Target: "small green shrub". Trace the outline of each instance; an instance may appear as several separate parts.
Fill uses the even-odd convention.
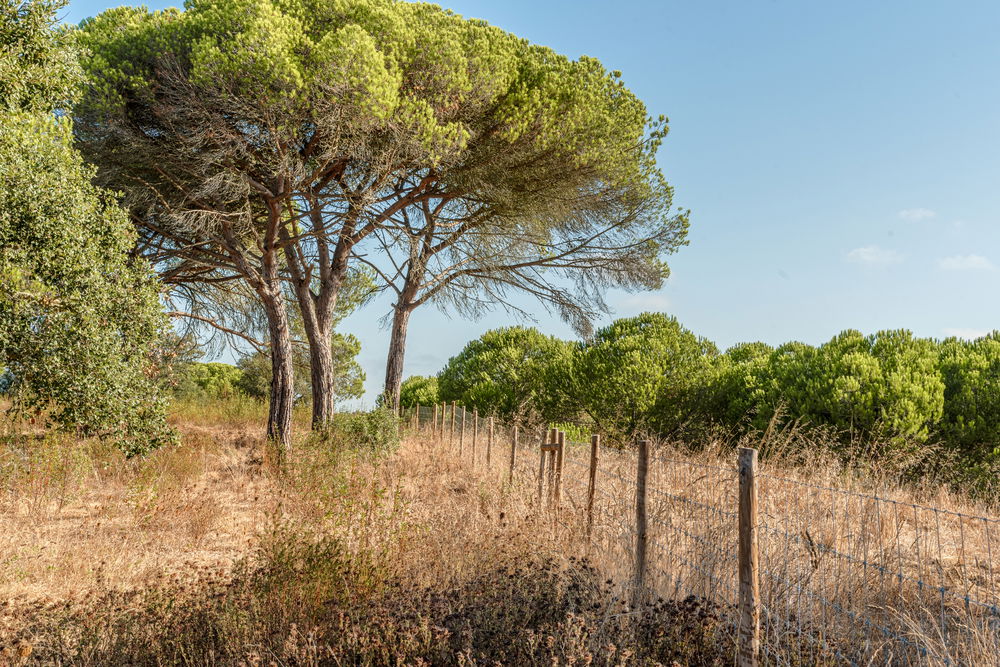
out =
[[[380,454],[386,454],[395,451],[400,441],[398,417],[389,409],[384,407],[378,407],[368,412],[338,413],[322,433],[320,437],[341,448],[364,451]]]

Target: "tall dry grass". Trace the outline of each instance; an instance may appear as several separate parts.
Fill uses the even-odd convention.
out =
[[[409,437],[396,452],[380,452],[337,435],[303,437],[296,442],[282,472],[276,469],[249,412],[213,407],[218,419],[175,417],[183,443],[140,460],[126,460],[101,444],[51,436],[6,438],[0,460],[20,462],[3,468],[5,495],[0,517],[6,528],[0,540],[0,664],[162,665],[167,664],[259,665],[324,664],[727,664],[716,638],[720,611],[703,600],[661,601],[633,611],[621,595],[621,586],[569,547],[551,539],[549,518],[537,507],[528,485],[503,485],[490,471],[473,470],[435,442]]]
[[[508,442],[501,427],[486,466],[484,428],[476,444],[467,435],[462,452],[425,429],[412,430],[396,452],[361,443],[365,429],[345,428],[299,439],[280,472],[263,440],[261,407],[230,403],[182,406],[174,416],[183,444],[128,461],[107,445],[28,429],[4,434],[0,453],[0,664],[645,664],[726,665],[733,661],[737,475],[731,446],[708,446],[695,453],[660,442],[654,448],[650,482],[650,595],[638,604],[632,588],[635,455],[611,449],[601,452],[594,531],[588,538],[584,518],[588,448],[577,442],[567,447],[561,506],[556,512],[537,499],[538,444],[523,434],[513,483],[508,482]],[[994,539],[983,520],[990,510],[938,487],[902,485],[898,476],[849,466],[804,440],[816,434],[773,434],[761,472],[761,550],[766,664],[998,664]]]
[[[940,484],[916,484],[900,473],[900,461],[848,466],[826,443],[811,442],[816,432],[790,431],[771,435],[759,476],[761,581],[765,659],[776,664],[1000,664],[1000,523],[991,503],[965,498]],[[681,599],[690,594],[718,605],[732,632],[736,625],[738,480],[735,449],[718,442],[695,451],[668,443],[654,443],[649,475],[649,578],[652,589],[664,598]],[[626,581],[634,568],[636,459],[633,451],[603,450],[599,462],[594,536],[584,547],[593,563],[619,581]],[[567,446],[563,478],[562,508],[551,516],[550,540],[563,554],[578,550],[587,490],[589,446],[578,442]],[[517,472],[518,478],[531,483],[538,478],[538,448],[525,448]]]

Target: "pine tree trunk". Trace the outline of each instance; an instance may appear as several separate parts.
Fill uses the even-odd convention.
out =
[[[384,395],[388,406],[398,414],[400,406],[400,398],[406,340],[409,318],[413,310],[405,307],[396,306],[392,324],[390,343],[387,358],[384,391]]]
[[[292,427],[292,410],[294,402],[294,373],[292,361],[292,349],[288,318],[280,292],[276,295],[269,295],[263,300],[268,322],[272,374],[267,432],[267,438],[277,443],[282,452],[286,452],[291,443]]]
[[[310,366],[312,399],[312,410],[311,425],[314,430],[320,429],[333,419],[336,396],[335,389],[333,359],[331,349],[331,331],[319,325],[310,326],[307,321],[306,326],[309,343]]]

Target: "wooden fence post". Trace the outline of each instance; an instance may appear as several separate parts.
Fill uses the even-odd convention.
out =
[[[513,427],[509,465],[509,483],[513,484],[514,475],[516,460],[516,456],[518,444],[518,428],[515,424]]]
[[[494,440],[494,417],[490,416],[488,421],[489,425],[487,446],[486,453],[486,464],[488,470],[491,463],[491,452]]]
[[[561,506],[562,500],[562,484],[565,438],[565,431],[558,431],[556,440],[557,446],[555,453],[556,460],[555,467],[555,490],[554,494],[555,500],[555,505],[557,509]]]
[[[438,403],[434,403],[433,420],[431,430],[432,438],[437,438],[438,428],[439,407]]]
[[[420,413],[421,407],[419,403],[416,405],[414,417],[415,426],[414,427],[415,430],[419,430],[420,426]]]
[[[757,533],[758,513],[758,501],[756,477],[758,451],[752,448],[739,448],[739,593],[740,621],[738,637],[738,667],[757,667],[760,649],[760,615],[758,537]]]
[[[473,467],[475,467],[477,456],[478,432],[479,419],[478,418],[478,408],[476,407],[473,411],[473,425],[472,448],[472,457]]]
[[[636,604],[645,599],[646,558],[647,554],[647,487],[649,444],[648,440],[639,440],[638,447],[636,489],[636,500],[635,504],[636,518],[635,586]]]
[[[456,401],[452,401],[451,406],[451,419],[449,441],[449,446],[454,448],[454,439],[456,427]]]
[[[542,505],[545,473],[545,467],[547,451],[546,448],[548,431],[546,429],[543,433],[539,450],[540,456],[538,476],[538,488],[537,492],[539,509]]]
[[[558,434],[557,429],[553,428],[549,430],[549,436],[547,440],[547,450],[549,454],[548,461],[548,505],[550,509],[554,506],[556,489],[555,484],[556,453]]]
[[[464,405],[462,409],[461,425],[459,435],[459,457],[464,456],[464,442],[466,426],[466,417],[467,411]]]
[[[596,488],[596,478],[598,458],[598,454],[600,442],[600,436],[595,434],[591,438],[591,448],[588,481],[588,489],[586,510],[587,514],[587,522],[586,535],[589,542],[592,533],[593,521],[593,511]]]

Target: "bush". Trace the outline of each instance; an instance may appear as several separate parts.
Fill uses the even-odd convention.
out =
[[[243,380],[243,371],[239,368],[230,364],[215,362],[191,362],[185,366],[181,373],[182,377],[175,390],[175,394],[181,397],[187,397],[228,398],[243,393],[240,388]]]
[[[675,318],[656,313],[645,313],[632,318],[619,319],[596,333],[594,339],[579,349],[573,360],[572,386],[574,395],[584,409],[603,429],[625,436],[632,436],[640,429],[653,425],[664,431],[673,431],[685,421],[696,397],[700,399],[700,391],[708,386],[712,360],[718,353],[714,345],[683,327]]]
[[[401,385],[400,398],[400,405],[407,408],[419,405],[428,406],[439,402],[438,379],[433,376],[417,376],[409,376]]]
[[[482,415],[494,415],[508,420],[532,411],[546,420],[564,420],[572,414],[563,380],[573,353],[574,344],[541,334],[536,328],[508,327],[489,331],[467,345],[459,354],[452,358],[438,376],[440,401],[456,401],[468,408],[477,408]]]
[[[392,453],[398,446],[400,441],[399,428],[399,421],[393,411],[385,407],[378,407],[368,412],[337,413],[332,421],[318,437],[340,448],[367,451],[379,454]]]

